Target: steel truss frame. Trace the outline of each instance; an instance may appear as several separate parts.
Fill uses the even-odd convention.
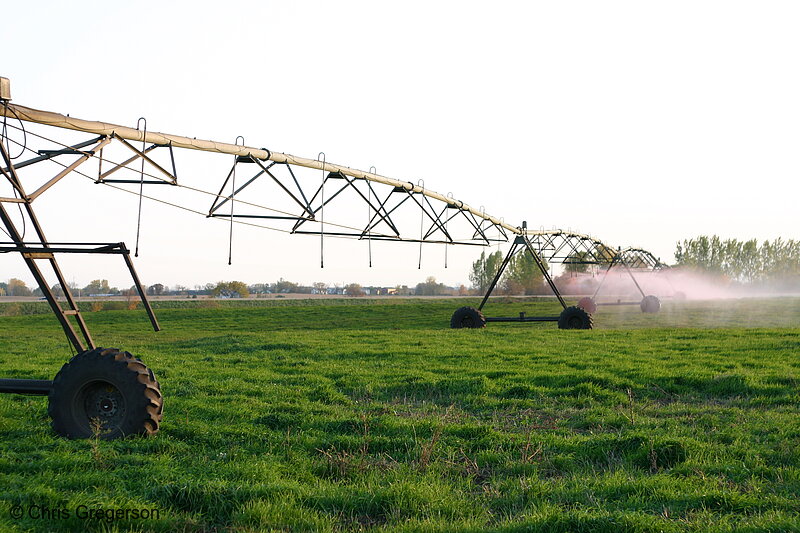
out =
[[[0,242],[0,253],[19,253],[60,324],[72,348],[81,354],[68,364],[97,365],[94,354],[86,352],[97,347],[56,259],[57,254],[103,254],[122,255],[155,332],[161,329],[124,243],[48,242],[34,210],[33,202],[70,174],[77,173],[105,186],[138,185],[140,224],[144,185],[169,185],[212,195],[213,199],[207,212],[188,209],[213,218],[230,219],[231,251],[234,221],[257,225],[243,220],[264,219],[288,226],[287,233],[319,236],[322,267],[324,236],[365,240],[419,243],[421,264],[422,243],[484,246],[510,240],[512,244],[479,307],[483,307],[514,255],[520,251],[530,254],[564,310],[560,316],[527,317],[521,312],[518,318],[490,317],[487,321],[558,321],[561,328],[591,328],[591,317],[582,308],[568,307],[548,271],[547,263],[607,265],[606,275],[617,264],[623,264],[633,278],[630,266],[655,270],[666,267],[642,249],[615,250],[592,237],[563,231],[528,231],[525,222],[518,228],[454,198],[425,188],[423,182],[413,183],[326,162],[323,153],[315,160],[243,145],[215,142],[148,131],[146,119],[140,118],[135,128],[85,120],[11,104],[7,80],[3,78],[0,98],[0,118],[17,118],[24,134],[24,122],[88,133],[93,137],[69,146],[37,135],[41,139],[54,143],[59,148],[39,150],[35,157],[15,164],[7,151],[6,120],[0,135],[0,174],[10,185],[14,196],[0,197],[0,220],[11,242]],[[55,430],[65,436],[79,435],[83,428],[67,427],[63,420],[83,416],[85,421],[90,420],[87,410],[65,405],[64,398],[87,397],[86,386],[76,382],[71,387],[58,380],[0,379],[0,392],[50,395],[50,405],[62,410],[52,414]],[[233,155],[234,162],[216,194],[179,183],[174,152],[178,148]],[[158,430],[163,403],[153,371],[148,372],[146,422],[131,424],[131,433],[152,434]],[[29,194],[17,171],[51,160],[63,168]],[[366,223],[342,224],[326,218],[326,209],[342,206],[348,197],[367,209]],[[246,201],[243,196],[253,191],[253,184],[265,181],[279,193],[275,197],[292,206],[285,211]],[[62,302],[55,296],[38,262],[46,260],[64,294]],[[127,150],[128,157],[120,163],[104,158],[104,150],[113,143]],[[96,401],[96,410],[110,415],[116,397],[107,395]],[[300,169],[321,171],[321,181],[309,182],[299,178]],[[89,160],[97,160],[97,179],[77,170]],[[470,314],[461,323],[474,324],[473,315],[481,319],[480,309],[463,308],[455,313],[451,326],[459,312]],[[151,155],[160,147],[169,151],[169,165],[161,166]],[[135,171],[131,164],[140,162],[139,179],[120,178],[117,171]],[[269,214],[238,212],[233,207],[238,204],[265,209]],[[22,231],[6,207],[16,204],[23,224]],[[236,185],[237,167],[251,171],[243,184]],[[141,384],[147,368],[142,365],[131,377]],[[36,237],[26,239],[27,220]],[[420,222],[409,227],[409,215]],[[26,141],[16,144],[31,152]],[[137,226],[136,252],[138,256],[139,232]],[[326,185],[335,189],[326,196]],[[75,158],[65,164],[61,158]]]
[[[512,259],[518,252],[529,253],[533,259],[537,267],[544,277],[550,288],[564,310],[568,307],[553,280],[544,261],[541,256],[540,251],[537,251],[531,239],[526,235],[518,235],[514,240],[498,270],[488,288],[478,308],[480,312],[488,300],[490,296]],[[521,311],[518,317],[485,317],[486,322],[555,322],[559,320],[559,316],[538,316],[530,317]]]
[[[666,275],[671,267],[663,263],[649,252],[645,250],[633,248],[628,248],[619,251],[606,267],[602,278],[591,297],[580,300],[588,306],[594,307],[601,306],[616,306],[635,305],[642,306],[642,310],[645,311],[644,302],[649,298],[658,302],[658,306],[652,312],[656,312],[660,307],[660,302],[655,295],[647,295],[640,285],[634,272],[664,273],[667,281],[672,285],[670,278]],[[618,266],[622,266],[643,299],[639,301],[597,301],[598,296],[613,268]]]
[[[529,253],[564,311],[569,307],[553,280],[546,265],[559,263],[563,265],[593,265],[603,268],[605,272],[601,281],[591,299],[593,304],[609,273],[617,265],[623,266],[643,298],[647,298],[632,270],[666,271],[669,267],[648,251],[638,248],[616,249],[591,236],[560,230],[550,230],[530,231],[526,229],[527,223],[523,222],[521,228],[521,235],[516,236],[492,281],[488,287],[477,309],[481,312],[512,259],[518,253]],[[560,316],[528,316],[521,311],[518,317],[485,317],[486,322],[557,322]],[[641,305],[641,301],[631,302],[601,303],[596,305]]]
[[[56,254],[109,254],[122,256],[153,327],[158,332],[160,327],[130,257],[130,253],[124,243],[52,243],[47,240],[33,207],[33,202],[51,187],[88,160],[112,141],[112,137],[100,136],[67,148],[56,150],[41,150],[38,156],[15,165],[8,153],[4,140],[0,138],[1,174],[12,187],[15,197],[0,198],[0,219],[11,242],[0,242],[0,253],[20,253],[25,263],[55,315],[72,347],[79,352],[96,347],[82,314],[56,259]],[[60,156],[77,155],[79,157],[29,195],[18,175],[17,170]],[[31,394],[48,394],[52,385],[51,381],[41,380],[0,379],[0,392],[21,392]],[[30,223],[36,234],[36,241],[26,241],[25,236],[6,209],[7,204],[16,204],[20,207],[22,218]],[[38,264],[39,260],[47,261],[64,295],[64,307],[47,282],[44,273]],[[148,158],[143,152],[130,160],[140,157]]]
[[[12,242],[0,244],[0,253],[20,252],[74,349],[82,351],[95,345],[55,258],[55,254],[68,253],[115,254],[123,256],[155,331],[159,327],[124,243],[48,243],[32,207],[32,202],[91,158],[98,161],[96,184],[139,184],[140,203],[144,185],[168,185],[186,188],[178,180],[174,151],[178,148],[233,155],[234,162],[211,203],[205,216],[229,219],[263,219],[288,224],[288,233],[351,238],[360,240],[485,246],[501,242],[512,242],[502,266],[481,304],[482,308],[514,254],[522,249],[531,254],[563,308],[567,307],[547,269],[548,263],[609,265],[609,269],[617,263],[656,269],[665,267],[649,253],[640,249],[616,250],[589,236],[563,231],[529,231],[524,225],[516,227],[454,198],[425,188],[421,181],[417,184],[326,162],[324,158],[314,160],[242,145],[200,140],[149,131],[142,129],[90,121],[20,106],[5,100],[0,104],[0,116],[16,118],[23,121],[92,134],[92,138],[72,145],[60,144],[57,150],[40,150],[36,157],[14,165],[2,142],[2,175],[13,187],[14,197],[0,197],[0,220],[7,230]],[[279,211],[245,201],[243,197],[254,183],[266,180],[276,186],[284,201],[288,201],[296,211],[265,214],[238,212],[233,208],[235,203]],[[29,195],[16,173],[19,169],[66,156],[77,157],[54,176]],[[346,197],[361,203],[368,215],[363,226],[348,226],[325,220],[325,211]],[[4,206],[18,204],[32,224],[38,240],[26,241]],[[64,292],[66,308],[58,301],[37,264],[37,260],[47,260]],[[112,143],[122,146],[131,153],[123,162],[112,162],[104,158],[104,150]],[[20,385],[19,380],[0,380],[0,391],[23,390],[44,393],[46,387]],[[298,178],[299,169],[321,170],[322,178],[318,185],[310,186]],[[400,219],[401,208],[415,209],[420,223],[415,228],[404,227]],[[152,158],[153,151],[159,148],[168,149],[171,168],[165,168]],[[139,179],[116,178],[115,174],[122,169],[135,170],[129,165],[140,162]],[[240,166],[252,170],[242,185],[236,186],[236,171]],[[525,317],[523,312],[518,321],[553,321],[559,317]],[[146,162],[157,174],[144,172]],[[334,188],[332,193],[326,194],[326,185]],[[132,143],[143,143],[139,149]]]
[[[264,162],[250,155],[237,157],[210,206],[207,217],[265,219],[292,222],[290,233],[302,235],[349,237],[361,240],[375,240],[484,246],[496,242],[506,242],[509,234],[500,223],[477,216],[460,202],[444,203],[437,208],[425,191],[416,187],[390,186],[361,177],[348,175],[340,170],[325,173],[320,184],[312,188],[304,187],[298,179],[295,165],[285,162]],[[235,213],[232,208],[227,212],[222,212],[221,207],[232,204],[245,190],[259,179],[269,178],[300,210],[296,215],[272,215]],[[323,210],[328,208],[347,191],[355,192],[348,199],[361,202],[368,210],[367,223],[361,228],[353,228],[348,231],[324,230]],[[410,236],[412,230],[401,225],[393,216],[403,205],[412,206],[418,210],[421,220],[420,234],[418,238]],[[234,183],[236,169],[238,164],[256,164],[255,173],[237,188]],[[452,224],[454,220],[464,222],[472,233],[470,238],[459,238],[448,230],[448,223]],[[320,230],[304,229],[309,222],[321,223]],[[334,186],[334,193],[324,196],[325,186],[329,183]],[[233,190],[229,195],[222,194],[230,183]]]

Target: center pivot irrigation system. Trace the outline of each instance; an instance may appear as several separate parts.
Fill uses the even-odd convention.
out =
[[[619,302],[615,304],[639,304],[644,312],[656,312],[661,305],[655,296],[644,294],[633,271],[662,272],[667,266],[642,249],[615,249],[587,235],[561,231],[529,231],[524,223],[516,227],[452,197],[427,189],[423,181],[409,182],[326,162],[323,152],[314,160],[247,146],[241,137],[231,144],[148,131],[145,119],[139,119],[136,128],[81,119],[12,104],[9,80],[0,77],[0,113],[2,120],[0,172],[10,186],[11,195],[0,197],[0,219],[10,242],[0,242],[0,253],[19,252],[77,354],[61,368],[53,380],[0,379],[0,392],[48,395],[53,428],[57,433],[72,438],[89,437],[99,426],[107,439],[157,433],[162,416],[163,400],[155,374],[129,352],[97,347],[55,257],[60,254],[112,254],[122,256],[155,332],[160,328],[124,243],[48,242],[32,206],[37,199],[67,176],[80,178],[139,197],[136,251],[138,255],[142,199],[159,202],[230,224],[229,263],[233,250],[233,225],[248,225],[291,234],[313,235],[319,239],[320,263],[323,267],[325,238],[366,240],[372,266],[372,241],[416,242],[421,266],[424,245],[445,245],[445,265],[449,245],[487,246],[511,241],[511,246],[478,308],[462,307],[452,315],[451,328],[482,327],[490,321],[556,321],[561,329],[590,329],[601,282],[593,296],[582,298],[577,306],[568,306],[552,279],[547,265],[593,264],[605,270],[603,281],[614,266],[624,267],[642,296],[641,302]],[[529,253],[563,308],[558,316],[485,317],[481,310],[516,253]],[[178,148],[232,156],[231,166],[217,192],[179,181],[175,157]],[[47,263],[60,289],[50,288],[41,266]],[[66,141],[73,134],[63,130],[72,130],[90,138]]]

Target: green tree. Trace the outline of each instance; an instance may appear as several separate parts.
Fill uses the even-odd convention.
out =
[[[278,293],[296,293],[298,290],[298,284],[293,282],[287,281],[282,278],[280,278],[278,282],[275,283],[274,290],[273,292]]]
[[[157,283],[148,286],[146,291],[148,295],[155,296],[164,294],[165,288],[164,284]]]
[[[687,267],[749,283],[772,281],[795,284],[800,283],[800,241],[777,239],[771,241],[765,241],[759,246],[758,241],[754,239],[743,241],[732,239],[723,240],[715,236],[701,236],[677,243],[675,257],[677,266]]]
[[[249,297],[249,292],[246,284],[240,281],[228,281],[230,282],[219,281],[211,291],[211,295],[215,297],[232,298],[245,298]]]
[[[568,256],[564,262],[566,272],[574,274],[577,273],[585,273],[589,271],[590,264],[587,262],[591,260],[590,254],[585,251],[577,251]]]
[[[541,285],[544,279],[544,277],[535,260],[527,249],[523,249],[512,258],[506,270],[503,281],[503,287],[508,294],[534,294]],[[543,265],[547,268],[546,264]]]
[[[92,280],[88,285],[83,288],[83,292],[85,295],[98,294],[107,294],[112,292],[112,288],[110,287],[107,280]]]
[[[481,292],[485,292],[497,273],[503,261],[503,254],[499,251],[488,254],[483,250],[479,259],[473,262],[471,271],[469,275],[469,279],[473,287]]]

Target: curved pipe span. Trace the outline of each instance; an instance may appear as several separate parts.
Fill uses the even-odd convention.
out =
[[[405,189],[410,192],[421,194],[469,212],[478,217],[517,234],[521,234],[521,230],[464,203],[436,192],[411,183],[340,165],[278,152],[273,152],[267,149],[251,147],[149,131],[145,132],[125,126],[96,121],[91,121],[67,116],[54,112],[44,111],[9,103],[6,116],[17,117],[22,120],[60,128],[107,136],[115,135],[129,141],[142,141],[153,144],[164,145],[171,145],[175,148],[181,148],[247,157],[279,163],[285,163],[334,173],[338,172],[348,176]],[[4,113],[4,109],[0,107],[0,113]]]
[[[636,248],[616,249],[591,236],[562,230],[531,230],[509,224],[502,219],[490,215],[448,195],[444,195],[408,181],[404,181],[320,160],[305,158],[285,153],[271,151],[267,149],[194,138],[151,131],[145,131],[117,124],[82,119],[53,112],[40,110],[6,102],[0,109],[0,114],[29,122],[103,136],[120,138],[128,141],[141,142],[187,149],[253,158],[262,161],[269,161],[335,173],[386,185],[437,200],[515,234],[525,236],[539,244],[539,251],[552,251],[543,255],[558,260],[558,253],[564,249],[591,254],[594,263],[610,263],[614,257],[625,260],[630,257],[636,258],[632,262],[654,270],[667,267],[647,251]]]

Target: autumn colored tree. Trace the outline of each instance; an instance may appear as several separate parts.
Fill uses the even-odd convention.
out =
[[[246,284],[240,281],[228,281],[230,282],[219,281],[211,291],[211,295],[215,297],[232,298],[245,298],[249,297],[249,292]]]
[[[360,297],[366,295],[361,285],[357,283],[352,283],[344,286],[344,293],[349,296],[353,296]]]
[[[6,291],[7,295],[12,296],[30,296],[32,293],[31,289],[26,286],[25,282],[16,278],[11,278],[8,282]]]

